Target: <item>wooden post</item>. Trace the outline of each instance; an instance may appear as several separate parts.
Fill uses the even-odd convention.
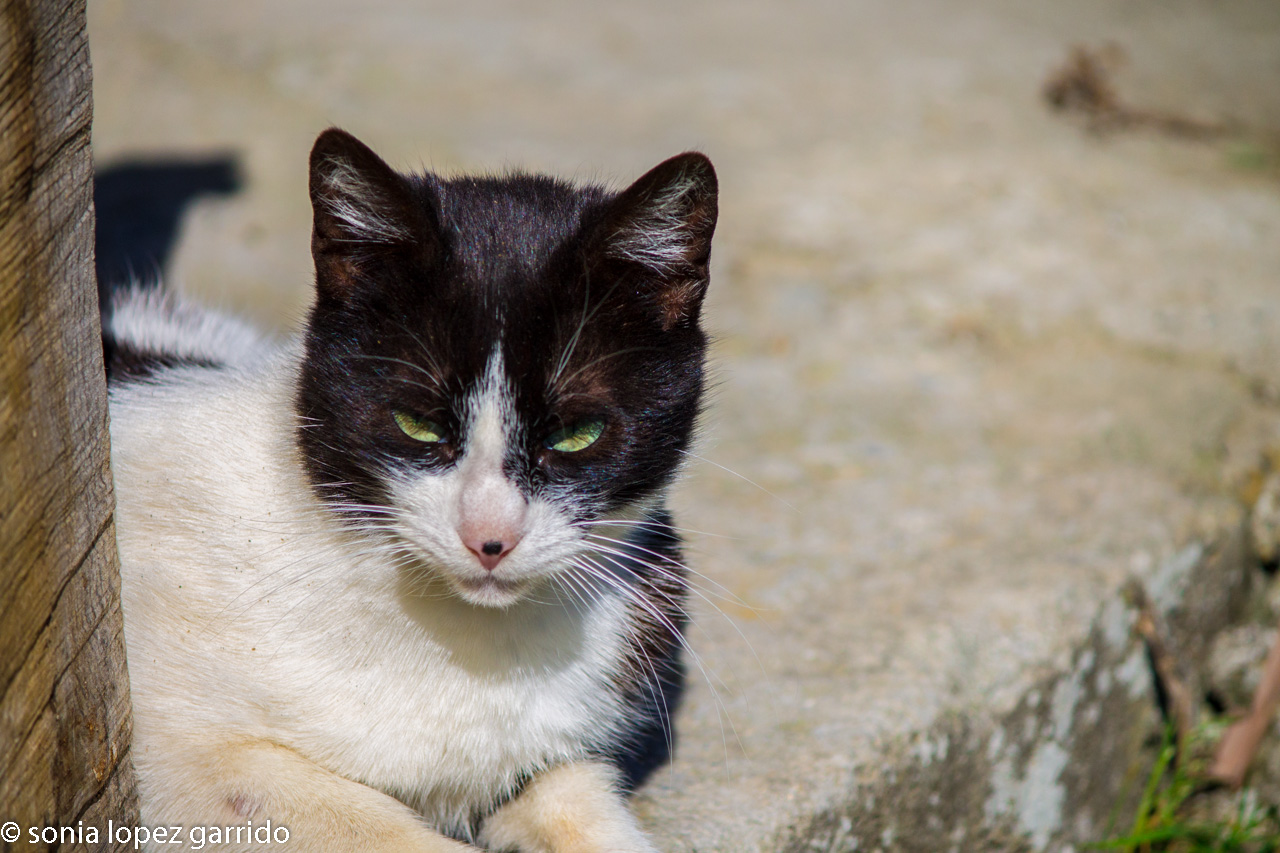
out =
[[[120,605],[112,484],[108,463],[107,415],[93,259],[92,165],[90,152],[91,82],[84,0],[0,0],[0,823],[15,821],[23,834],[15,844],[0,838],[0,851],[28,849],[30,827],[97,827],[98,842],[39,844],[40,849],[125,850],[133,846],[106,839],[107,819],[133,827],[137,822],[130,744],[131,722]]]

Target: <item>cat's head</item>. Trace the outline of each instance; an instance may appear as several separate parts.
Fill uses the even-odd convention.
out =
[[[444,579],[458,595],[475,604],[506,607],[605,543],[592,537],[603,521],[642,519],[674,476],[691,441],[702,393],[706,338],[699,324],[717,212],[717,178],[707,157],[691,152],[666,160],[620,193],[529,175],[455,178],[398,174],[349,133],[331,129],[320,136],[310,156],[317,299],[311,313],[297,401],[299,447],[319,497],[354,521],[389,532],[422,570]]]

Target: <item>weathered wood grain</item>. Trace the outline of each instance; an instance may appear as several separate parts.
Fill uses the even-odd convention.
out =
[[[114,821],[137,823],[130,754],[130,719],[113,521],[114,501],[108,464],[107,417],[93,266],[92,164],[90,155],[91,77],[83,0],[0,0],[0,605],[0,820],[14,820],[22,827]]]

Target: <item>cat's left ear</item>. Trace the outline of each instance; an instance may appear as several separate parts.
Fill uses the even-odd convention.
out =
[[[714,168],[705,154],[689,152],[668,159],[641,177],[614,200],[598,231],[599,250],[607,260],[637,266],[658,309],[664,330],[696,320],[708,285],[711,242],[718,216],[718,183]]]

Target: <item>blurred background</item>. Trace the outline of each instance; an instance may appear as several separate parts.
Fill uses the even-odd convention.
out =
[[[104,276],[164,274],[173,286],[286,334],[303,318],[311,287],[306,157],[315,135],[330,124],[350,129],[397,167],[452,172],[520,168],[623,185],[666,157],[696,147],[716,162],[723,192],[707,323],[715,335],[715,388],[698,459],[675,497],[701,587],[691,641],[697,653],[678,760],[638,801],[669,850],[769,850],[819,839],[813,849],[851,849],[862,819],[889,848],[912,846],[855,793],[901,761],[884,757],[958,714],[995,732],[1049,680],[1070,670],[1101,614],[1111,613],[1123,651],[1128,623],[1113,613],[1125,577],[1149,578],[1242,525],[1280,447],[1280,5],[1272,0],[855,0],[606,3],[299,0],[91,0],[100,271]],[[1065,764],[1017,758],[1002,734],[944,832],[967,821],[1000,825],[1039,848],[1104,830],[1076,798]],[[1039,732],[1075,756],[1072,722],[1087,706],[1068,704],[1061,730]],[[818,837],[814,815],[848,815],[850,827]],[[1124,651],[1133,679],[1144,664]]]

